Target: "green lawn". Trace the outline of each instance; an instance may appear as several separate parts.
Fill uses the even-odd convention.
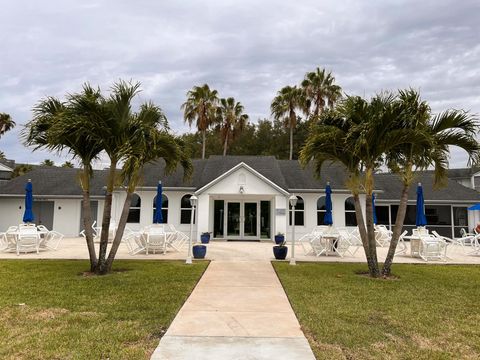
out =
[[[155,349],[160,339],[205,270],[208,262],[197,262],[190,267],[179,261],[116,261],[114,267],[118,272],[102,277],[82,277],[82,272],[88,268],[88,262],[82,261],[1,260],[0,268],[0,359],[147,359]]]
[[[364,264],[301,263],[294,267],[282,262],[275,262],[274,266],[285,289],[304,332],[308,339],[317,359],[480,359],[480,266],[395,265],[397,280],[374,280],[354,273],[367,270]]]

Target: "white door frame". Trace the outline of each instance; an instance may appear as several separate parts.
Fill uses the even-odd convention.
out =
[[[256,200],[235,200],[225,200],[225,204],[224,213],[227,216],[224,216],[224,227],[225,231],[224,235],[226,239],[233,240],[260,240],[260,201]],[[245,236],[245,203],[252,203],[256,204],[256,236]],[[228,235],[228,205],[231,203],[237,203],[240,205],[239,224],[239,235]]]

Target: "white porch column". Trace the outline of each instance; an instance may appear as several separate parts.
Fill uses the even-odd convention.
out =
[[[197,242],[200,241],[200,234],[203,232],[209,232],[210,203],[210,198],[209,194],[202,194],[198,196],[198,202],[197,209],[196,220],[194,228],[194,238],[197,239]]]
[[[272,204],[272,209],[275,227],[273,235],[278,233],[282,233],[286,235],[287,230],[288,214],[288,208],[287,204],[288,200],[284,195],[276,195]]]

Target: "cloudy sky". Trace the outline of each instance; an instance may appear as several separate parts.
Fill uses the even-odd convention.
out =
[[[0,139],[0,148],[7,156],[21,162],[37,163],[46,158],[62,161],[66,159],[44,152],[32,152],[21,144],[18,136],[23,124],[30,119],[32,106],[41,98],[48,95],[60,96],[76,91],[87,81],[106,90],[117,79],[133,79],[142,82],[141,101],[151,99],[164,109],[174,130],[178,133],[190,130],[183,122],[180,108],[186,93],[192,86],[207,83],[218,90],[222,97],[232,96],[243,103],[252,120],[269,116],[269,105],[277,90],[286,85],[299,83],[306,72],[318,66],[331,70],[346,93],[367,96],[379,91],[410,87],[418,88],[436,112],[452,107],[480,114],[480,2],[476,0],[441,0],[411,1],[407,0],[295,1],[205,1],[125,1],[63,0],[35,1],[3,1],[0,16],[1,55],[0,60],[0,112],[10,113],[19,126],[13,131]],[[452,153],[451,168],[466,165],[466,156],[455,149]]]

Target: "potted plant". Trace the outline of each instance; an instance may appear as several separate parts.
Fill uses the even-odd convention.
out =
[[[285,242],[284,234],[279,232],[280,233],[277,233],[274,237],[275,242],[277,245],[281,244]]]
[[[204,259],[206,255],[207,248],[206,245],[202,245],[198,244],[199,245],[194,245],[192,249],[193,251],[193,257],[196,259]]]
[[[204,244],[208,244],[210,239],[210,234],[212,233],[208,232],[204,232],[202,233],[201,234],[201,243]]]
[[[285,260],[286,257],[288,252],[288,247],[284,244],[286,244],[286,241],[283,241],[283,242],[277,245],[273,246],[273,251],[275,259],[280,260]]]

